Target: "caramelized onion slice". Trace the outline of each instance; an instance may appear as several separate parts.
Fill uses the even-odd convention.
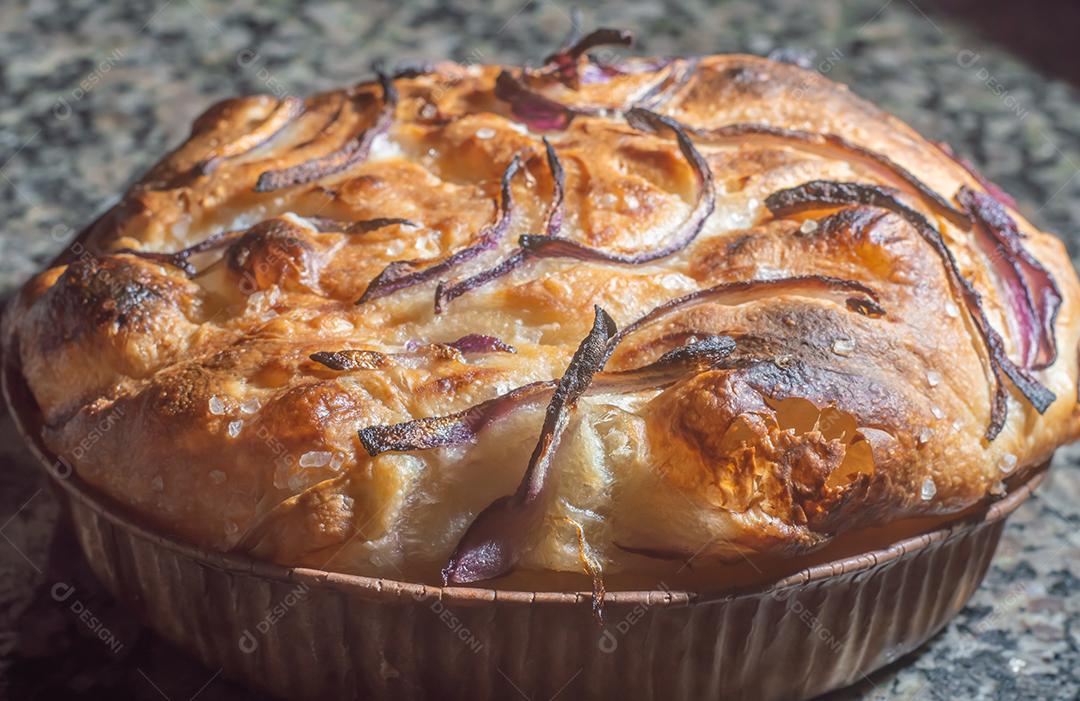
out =
[[[339,351],[322,351],[309,355],[310,359],[334,370],[345,371],[378,369],[386,366],[390,361],[388,355],[372,350],[341,350]]]
[[[511,183],[514,176],[522,167],[521,156],[514,156],[502,175],[499,201],[496,205],[495,220],[478,234],[474,243],[455,252],[440,261],[420,270],[411,272],[417,263],[410,261],[396,261],[390,264],[371,281],[357,304],[380,298],[399,290],[427,282],[495,247],[503,237],[510,224],[513,208]]]
[[[699,304],[716,303],[733,306],[760,299],[786,294],[796,296],[842,301],[849,310],[874,319],[883,316],[886,312],[879,304],[876,292],[862,284],[855,281],[819,275],[812,275],[722,283],[712,287],[699,290],[663,303],[619,331],[611,347],[612,353],[625,337],[678,312]]]
[[[967,215],[954,207],[946,200],[912,173],[885,155],[854,143],[836,134],[811,132],[777,127],[754,123],[738,123],[715,128],[693,128],[690,133],[704,141],[723,142],[737,145],[757,140],[800,149],[820,156],[857,162],[883,177],[893,186],[921,201],[933,211],[965,230],[970,228],[971,222]]]
[[[698,183],[697,200],[690,214],[671,236],[667,244],[659,248],[634,254],[625,254],[608,252],[560,237],[544,235],[523,235],[520,240],[520,246],[530,256],[541,258],[569,258],[586,261],[596,261],[635,265],[651,262],[674,254],[682,250],[696,238],[715,207],[715,187],[712,174],[708,164],[693,144],[682,125],[672,118],[641,108],[632,108],[626,115],[628,122],[636,128],[649,131],[669,130],[675,134],[681,152],[692,168]]]
[[[680,92],[690,81],[696,73],[700,59],[696,57],[672,61],[668,70],[660,79],[642,93],[634,102],[634,107],[643,109],[656,110],[662,107]]]
[[[885,313],[878,303],[876,292],[857,282],[822,276],[804,276],[786,278],[726,283],[694,292],[663,303],[617,332],[607,351],[610,356],[628,335],[688,307],[706,303],[736,305],[781,294],[842,301],[850,311],[875,318]],[[385,452],[420,450],[474,441],[482,429],[518,408],[539,400],[552,390],[554,383],[541,381],[519,387],[495,398],[448,416],[423,418],[392,425],[378,425],[359,429],[360,441],[371,456]],[[698,342],[669,352],[653,363],[632,370],[598,373],[589,392],[631,392],[663,387],[676,381],[687,373],[719,361],[734,349],[734,343],[725,337],[708,337]]]
[[[255,128],[239,138],[221,145],[211,150],[194,168],[201,174],[205,175],[210,174],[224,160],[242,155],[266,143],[304,112],[304,100],[288,95],[280,101],[266,118]]]
[[[993,395],[990,422],[985,435],[987,440],[993,440],[1001,430],[1007,417],[1006,392],[1000,376],[1003,372],[1036,410],[1042,414],[1055,398],[1054,394],[1023,369],[1015,364],[1008,358],[1000,335],[992,328],[982,308],[979,294],[961,273],[955,260],[940,234],[922,214],[902,203],[893,192],[879,186],[818,180],[774,193],[765,200],[766,207],[775,215],[779,216],[824,206],[839,206],[857,204],[882,208],[893,212],[904,218],[934,250],[941,260],[950,283],[962,298],[972,320],[987,349],[992,375]]]
[[[498,338],[493,336],[473,333],[464,336],[446,345],[463,353],[484,353],[499,352],[516,353],[516,349]]]
[[[542,131],[565,130],[578,111],[531,90],[509,72],[504,70],[497,76],[494,93],[497,98],[508,103],[512,115],[531,129]]]
[[[1043,369],[1054,363],[1057,355],[1055,323],[1062,301],[1061,293],[1052,275],[1023,245],[1022,236],[1011,216],[995,197],[963,186],[957,194],[957,201],[969,212],[976,224],[976,241],[990,261],[1001,283],[1011,316],[1016,326],[1022,366],[1033,369]]]
[[[265,171],[259,177],[254,189],[258,192],[267,192],[308,183],[347,169],[366,160],[375,139],[389,130],[393,122],[399,95],[390,77],[380,71],[377,75],[383,94],[383,105],[374,123],[368,128],[334,152],[318,158],[280,170]]]
[[[461,281],[450,284],[441,281],[436,290],[434,307],[436,315],[441,313],[447,303],[468,292],[484,285],[493,280],[508,274],[522,265],[526,260],[526,254],[519,247],[509,256],[494,266]],[[565,202],[565,173],[554,148],[547,138],[543,137],[548,165],[553,179],[553,197],[546,216],[545,234],[552,237],[559,235],[564,218]]]
[[[572,41],[555,53],[545,58],[541,73],[554,75],[558,80],[568,86],[576,89],[580,86],[583,77],[579,70],[580,60],[589,50],[601,46],[630,46],[633,42],[633,35],[630,31],[607,28],[599,28],[582,37]]]
[[[372,457],[385,452],[412,451],[474,442],[483,429],[518,409],[549,398],[557,384],[554,380],[530,383],[464,410],[447,416],[423,418],[392,425],[378,425],[359,429],[360,442]],[[631,370],[596,373],[587,394],[628,393],[665,387],[688,375],[716,366],[734,350],[735,344],[729,337],[711,336],[666,353],[653,363]]]
[[[463,535],[442,574],[444,583],[462,584],[494,578],[506,573],[516,565],[528,535],[534,532],[543,514],[541,497],[552,461],[569,421],[569,414],[606,360],[607,343],[616,332],[614,321],[597,306],[593,327],[575,352],[549,403],[540,436],[518,488],[514,494],[497,499],[479,514]]]
[[[205,239],[182,250],[172,253],[168,253],[138,250],[130,248],[116,249],[115,254],[126,254],[169,265],[178,268],[183,271],[190,277],[194,277],[198,272],[189,259],[192,255],[224,247],[243,236],[248,230],[229,230],[215,233]]]

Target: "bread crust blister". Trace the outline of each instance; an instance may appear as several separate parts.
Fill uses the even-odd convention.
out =
[[[636,573],[666,558],[726,559],[752,553],[802,555],[849,531],[913,516],[954,513],[1000,492],[1002,480],[1034,466],[1077,435],[1078,281],[1061,241],[1032,227],[1005,196],[905,125],[813,72],[743,54],[603,64],[565,48],[538,70],[444,63],[305,99],[258,96],[222,101],[196,120],[190,138],[150,171],[52,267],[30,280],[7,312],[4,339],[43,412],[46,443],[85,480],[160,528],[203,546],[346,572],[425,580],[468,582],[517,571]],[[606,341],[656,308],[684,295],[689,299],[605,346]],[[478,531],[503,561],[475,566]],[[478,518],[500,501],[511,516]]]

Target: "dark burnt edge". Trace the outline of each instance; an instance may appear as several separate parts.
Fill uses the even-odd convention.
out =
[[[414,261],[395,261],[386,266],[368,285],[356,304],[361,304],[383,297],[396,291],[427,282],[497,246],[509,227],[513,210],[513,203],[511,183],[515,174],[524,167],[520,155],[515,155],[507,166],[501,178],[500,198],[496,205],[496,219],[480,231],[474,243],[456,251],[440,261],[418,271],[406,273],[406,269],[413,267]]]
[[[694,56],[679,60],[671,61],[669,72],[650,87],[634,102],[633,107],[655,111],[663,106],[678,94],[690,81],[696,73],[700,61],[699,57]]]
[[[284,109],[289,112],[287,118],[275,129],[269,132],[260,140],[253,143],[242,151],[222,156],[218,155],[212,155],[197,162],[192,168],[192,173],[199,176],[204,176],[212,174],[222,162],[245,154],[270,142],[305,112],[306,108],[303,100],[292,96],[285,96],[255,130],[256,131],[276,117],[278,111]]]
[[[609,253],[566,238],[537,235],[523,235],[518,243],[529,256],[540,258],[569,258],[586,261],[605,262],[630,265],[640,265],[664,258],[681,251],[696,239],[715,207],[715,186],[711,169],[705,159],[696,148],[681,124],[672,118],[641,108],[634,107],[626,113],[628,124],[638,130],[656,132],[663,127],[673,132],[676,137],[680,151],[691,167],[698,181],[698,198],[690,214],[680,225],[672,241],[659,248],[636,254]]]
[[[964,212],[954,207],[951,203],[911,172],[895,161],[883,154],[855,143],[837,134],[825,132],[818,133],[754,123],[736,123],[714,128],[704,128],[694,127],[689,129],[690,133],[703,140],[714,138],[724,138],[759,135],[767,136],[812,144],[819,139],[840,150],[845,150],[872,161],[889,171],[913,188],[930,208],[943,216],[955,225],[965,230],[969,230],[972,223],[970,217]]]
[[[1054,363],[1057,357],[1056,320],[1064,299],[1053,275],[1023,245],[1023,235],[1003,204],[991,194],[980,192],[963,185],[956,195],[957,200],[993,239],[999,254],[1018,276],[1033,316],[1039,325],[1034,359],[1025,359],[1025,367],[1037,370],[1044,369]],[[1033,284],[1041,282],[1041,293],[1037,298],[1032,288]]]
[[[880,207],[896,213],[910,223],[924,240],[928,242],[942,260],[947,275],[962,297],[969,313],[986,346],[995,383],[990,423],[984,436],[991,442],[1001,431],[1007,416],[1006,392],[1000,374],[1004,373],[1038,412],[1042,414],[1055,398],[1054,394],[1007,357],[1001,338],[989,323],[981,304],[981,297],[968,280],[961,274],[956,261],[941,235],[923,215],[900,202],[891,191],[878,186],[817,180],[776,192],[766,198],[766,206],[776,217],[825,205],[838,206],[856,204]]]
[[[607,344],[617,331],[614,321],[602,308],[596,305],[593,328],[580,344],[558,384],[548,405],[540,435],[524,474],[515,493],[498,499],[478,514],[462,536],[442,573],[444,584],[462,584],[495,578],[511,570],[520,558],[520,550],[504,538],[507,531],[506,526],[527,525],[537,519],[536,508],[545,486],[552,461],[569,421],[569,414],[607,359]],[[532,528],[511,528],[510,538],[531,532]]]
[[[494,266],[465,279],[451,284],[441,280],[436,289],[434,303],[435,314],[441,313],[447,303],[468,292],[478,288],[493,280],[508,274],[526,262],[527,254],[518,247],[507,257]],[[545,233],[549,236],[557,236],[561,230],[565,212],[565,173],[555,149],[546,136],[542,138],[545,147],[547,162],[553,181],[553,197],[546,216]]]
[[[386,132],[392,125],[399,97],[392,77],[376,68],[378,81],[382,89],[383,105],[373,124],[334,152],[281,170],[271,170],[261,173],[254,188],[255,192],[267,192],[308,183],[339,172],[364,161],[368,157],[372,143],[380,135]]]

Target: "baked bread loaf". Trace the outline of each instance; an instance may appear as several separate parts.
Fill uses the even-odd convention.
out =
[[[550,56],[540,68],[440,64],[409,68],[354,87],[301,99],[263,95],[226,100],[196,119],[190,138],[146,175],[13,301],[4,321],[5,356],[20,369],[44,416],[44,440],[82,479],[161,529],[202,546],[339,571],[429,581],[479,582],[515,571],[634,573],[664,562],[810,553],[840,533],[915,516],[954,513],[1002,493],[1002,480],[1040,464],[1077,434],[1078,281],[1062,243],[1023,220],[1011,200],[941,146],[812,71],[747,55],[598,61],[585,52],[599,43],[627,44],[626,33],[600,30]]]

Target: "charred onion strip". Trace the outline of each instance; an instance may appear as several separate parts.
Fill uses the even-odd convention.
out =
[[[442,260],[426,268],[410,273],[416,263],[412,261],[396,261],[390,264],[371,281],[363,294],[356,304],[360,304],[383,297],[393,292],[432,280],[462,263],[466,262],[495,247],[503,237],[510,224],[513,207],[511,183],[514,176],[523,166],[520,156],[515,155],[505,170],[501,178],[500,199],[496,206],[495,221],[483,229],[476,237],[476,242],[451,254]]]
[[[441,313],[448,302],[493,280],[508,274],[519,267],[526,261],[527,255],[522,249],[518,248],[508,257],[493,267],[454,284],[440,282],[436,290],[434,307],[436,314]],[[564,216],[565,174],[553,145],[544,136],[543,141],[545,146],[547,161],[553,180],[553,197],[546,216],[545,234],[554,238],[560,232]]]
[[[497,98],[509,104],[511,113],[516,119],[526,124],[529,128],[539,131],[565,130],[576,115],[583,114],[597,115],[601,110],[590,108],[572,108],[532,90],[509,72],[504,70],[497,76],[494,93]]]
[[[265,171],[259,177],[254,189],[258,192],[267,192],[303,184],[331,175],[351,167],[366,160],[375,139],[389,130],[393,122],[398,99],[398,94],[392,78],[380,72],[378,78],[383,94],[383,105],[373,125],[352,139],[340,149],[324,156],[280,170]]]
[[[976,240],[998,277],[1015,326],[1022,366],[1033,369],[1043,369],[1054,363],[1057,353],[1055,330],[1055,321],[1062,302],[1062,296],[1052,275],[1022,244],[1022,236],[1015,223],[1002,204],[991,195],[965,187],[957,193],[957,201],[969,212],[976,224]]]
[[[552,380],[530,383],[459,412],[445,416],[422,418],[396,424],[368,426],[358,431],[361,443],[372,457],[388,452],[406,452],[474,442],[483,429],[518,409],[549,398],[557,383]],[[631,370],[597,373],[587,394],[628,393],[665,387],[692,373],[717,365],[734,350],[734,341],[728,337],[712,336],[668,352],[652,363]]]
[[[386,366],[391,361],[386,354],[372,350],[341,350],[328,352],[322,351],[309,355],[310,359],[334,370],[341,371],[366,370],[378,369]]]
[[[959,165],[971,176],[995,199],[1000,203],[1015,210],[1017,206],[1015,199],[982,174],[971,161],[961,156],[946,142],[931,142],[941,151],[952,160]]]
[[[733,306],[771,296],[784,294],[843,302],[848,310],[873,318],[881,317],[885,312],[878,304],[874,291],[858,282],[822,276],[796,277],[726,283],[692,293],[663,303],[619,331],[608,346],[610,355],[628,335],[684,309],[698,304],[713,303]],[[525,385],[452,415],[417,419],[392,425],[377,425],[360,429],[359,436],[364,447],[373,457],[385,452],[423,450],[443,446],[473,442],[481,430],[520,407],[539,400],[552,390],[554,383],[541,381]],[[676,381],[692,369],[700,369],[718,361],[731,352],[734,343],[725,337],[710,337],[671,351],[649,365],[625,371],[598,373],[590,392],[630,392],[663,387]]]
[[[224,247],[243,236],[248,230],[229,230],[216,233],[199,242],[177,252],[169,253],[146,251],[127,248],[118,249],[113,253],[120,254],[126,254],[172,266],[184,271],[189,277],[194,277],[197,271],[189,259],[192,255]]]
[[[788,294],[795,296],[843,302],[848,310],[871,318],[880,318],[886,311],[879,305],[877,293],[859,282],[827,276],[811,275],[724,283],[666,301],[619,331],[611,346],[612,353],[625,337],[674,313],[701,304],[714,303],[733,306],[773,296]]]
[[[579,70],[580,59],[590,50],[599,46],[630,46],[633,42],[633,35],[630,31],[607,28],[599,28],[580,38],[573,40],[557,52],[545,58],[541,73],[552,75],[567,86],[577,89],[583,80]]]
[[[953,256],[940,234],[923,215],[900,202],[892,192],[877,186],[826,181],[815,181],[774,193],[767,198],[765,204],[773,214],[779,216],[824,206],[864,205],[882,208],[894,212],[909,222],[940,257],[951,284],[962,297],[966,307],[987,349],[994,386],[990,423],[985,434],[986,440],[993,440],[1003,428],[1007,413],[1006,391],[1001,376],[1002,371],[1038,412],[1042,414],[1055,398],[1054,394],[1007,357],[1001,337],[991,326],[981,306],[981,299],[971,284],[961,273]]]
[[[365,233],[389,226],[397,225],[414,227],[418,227],[418,224],[408,219],[396,217],[381,217],[351,222],[316,216],[304,218],[321,233],[339,233],[354,234]]]
[[[516,349],[495,337],[481,334],[469,334],[449,343],[424,343],[410,340],[405,346],[405,352],[389,354],[369,349],[349,349],[334,351],[320,351],[309,355],[310,359],[330,369],[343,372],[378,369],[392,364],[394,358],[412,358],[425,356],[464,362],[463,354],[493,353],[497,352],[516,353]]]
[[[368,220],[357,221],[350,224],[344,229],[344,233],[350,234],[365,233],[389,226],[400,225],[402,226],[417,227],[416,223],[404,218],[392,217],[390,218],[376,218]]]
[[[575,352],[549,403],[540,436],[518,488],[514,494],[499,498],[481,512],[463,535],[442,574],[444,583],[463,584],[497,577],[511,570],[520,558],[523,536],[532,532],[543,514],[541,495],[545,487],[550,466],[569,421],[569,415],[579,398],[591,384],[594,374],[601,370],[606,359],[608,341],[616,332],[615,324],[607,313],[597,306],[593,327]]]
[[[851,142],[838,135],[789,129],[754,123],[738,123],[715,128],[691,128],[690,133],[701,140],[741,145],[749,140],[758,139],[782,146],[793,147],[821,156],[857,161],[887,179],[891,185],[923,202],[933,211],[965,230],[971,227],[970,218],[963,212],[957,209],[912,173],[885,155]]]
[[[634,265],[645,264],[674,254],[682,250],[696,238],[715,207],[715,187],[712,174],[707,162],[695,147],[684,129],[678,122],[668,117],[640,108],[633,108],[626,115],[629,123],[637,129],[656,131],[666,128],[675,134],[680,150],[692,168],[698,183],[697,200],[690,214],[671,237],[670,242],[660,248],[636,254],[626,254],[606,252],[565,238],[542,235],[523,235],[520,240],[521,247],[529,256],[539,258],[569,258],[586,261],[595,261]]]
[[[499,352],[516,353],[516,349],[495,336],[474,333],[468,334],[446,345],[465,354],[474,353],[484,353]]]
[[[289,95],[283,99],[260,124],[251,131],[236,139],[211,150],[203,159],[196,164],[195,169],[200,175],[211,174],[223,160],[239,156],[265,144],[301,114],[304,110],[304,100]]]

